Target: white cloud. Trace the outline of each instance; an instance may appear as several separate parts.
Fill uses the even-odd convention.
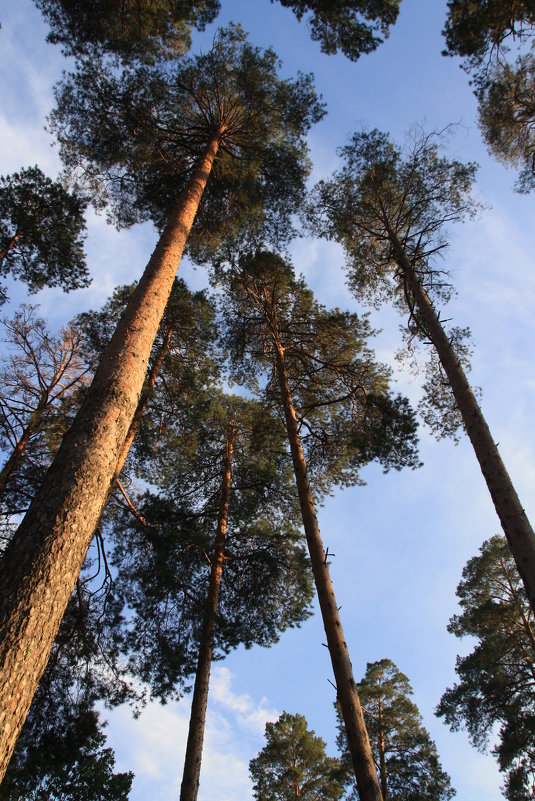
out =
[[[241,801],[251,797],[251,784],[248,773],[248,762],[262,746],[262,737],[266,722],[277,718],[279,713],[264,696],[258,700],[247,694],[234,691],[235,676],[226,667],[217,666],[213,668],[205,734],[199,801]],[[137,720],[132,719],[130,708],[121,708],[107,714],[109,722],[107,732],[109,744],[115,749],[118,770],[132,770],[136,774],[130,801],[164,801],[179,794],[189,722],[190,698],[186,697],[181,702],[163,706],[157,703],[150,703]]]

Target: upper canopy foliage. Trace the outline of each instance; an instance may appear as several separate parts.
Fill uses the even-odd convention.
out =
[[[193,26],[202,31],[206,24],[214,20],[220,8],[220,0],[101,0],[96,0],[90,4],[82,0],[34,0],[51,25],[49,41],[62,44],[65,53],[79,55],[99,49],[117,54],[124,60],[137,59],[148,61],[163,57],[172,57],[188,49],[191,43],[190,31]],[[383,40],[378,34],[387,37],[390,26],[397,20],[400,0],[283,0],[279,0],[283,6],[291,8],[299,20],[306,18],[313,39],[320,42],[324,53],[335,53],[340,49],[350,60],[356,60],[363,53],[372,52]]]
[[[125,59],[137,58],[147,61],[160,57],[172,57],[187,50],[191,44],[190,31],[192,25],[201,30],[216,17],[220,6],[218,0],[136,0],[94,0],[90,3],[85,0],[34,0],[51,26],[48,41],[61,44],[65,53],[79,56],[101,50],[112,52]]]
[[[507,41],[533,37],[532,27],[535,22],[535,0],[469,0],[448,0],[448,15],[444,32],[447,48],[444,55],[457,55],[468,58],[472,67],[482,62],[486,57],[495,58],[499,50],[507,46]]]
[[[84,212],[87,204],[80,196],[66,191],[63,185],[48,178],[36,165],[8,176],[0,176],[0,276],[10,274],[28,285],[30,292],[36,292],[45,286],[59,286],[66,291],[88,286],[90,282],[83,249],[85,234]],[[0,303],[5,300],[5,291],[0,286]]]
[[[301,201],[309,165],[305,137],[311,125],[325,113],[314,92],[311,75],[301,75],[295,80],[283,80],[278,76],[279,62],[273,51],[253,48],[240,28],[232,26],[219,32],[210,52],[155,68],[143,67],[126,69],[119,76],[98,61],[85,60],[74,75],[68,76],[57,90],[58,105],[50,120],[61,144],[61,153],[70,174],[96,193],[102,205],[108,203],[118,227],[150,219],[161,229],[196,164],[214,138],[219,142],[219,150],[187,247],[196,255],[211,254],[225,241],[246,229],[253,238],[262,229],[265,237],[283,241],[293,234],[291,218]]]
[[[296,279],[290,265],[272,253],[258,253],[240,259],[239,264],[223,279],[230,287],[224,298],[227,324],[225,339],[233,365],[233,374],[237,380],[250,381],[256,377],[267,382],[265,389],[268,402],[276,408],[280,405],[276,364],[276,352],[278,344],[283,348],[291,395],[299,422],[309,473],[314,476],[313,489],[321,495],[329,491],[333,483],[350,485],[359,482],[359,467],[376,458],[387,468],[416,464],[416,422],[405,398],[392,396],[388,389],[389,369],[375,361],[366,340],[373,332],[366,318],[338,310],[328,310],[317,303],[302,279]]]

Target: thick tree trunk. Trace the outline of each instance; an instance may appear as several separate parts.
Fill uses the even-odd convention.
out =
[[[112,485],[118,480],[133,441],[141,425],[142,420],[150,400],[150,392],[154,387],[160,370],[170,345],[170,341],[175,330],[175,326],[170,326],[167,331],[161,347],[158,352],[149,372],[146,389],[143,390],[126,438],[118,460]]]
[[[388,233],[398,262],[403,271],[405,280],[418,308],[427,333],[436,350],[449,382],[468,435],[473,447],[520,575],[524,584],[531,607],[535,612],[535,534],[526,515],[465,373],[435,312],[432,304],[400,242],[393,230],[389,229]]]
[[[231,485],[233,448],[236,430],[231,429],[227,443],[216,538],[211,563],[210,580],[202,628],[196,675],[193,694],[187,743],[180,797],[180,801],[196,801],[199,787],[211,665],[213,650],[218,602],[223,568],[225,540]]]
[[[307,475],[307,469],[299,434],[297,420],[289,387],[284,358],[284,351],[280,343],[275,343],[277,375],[292,458],[304,528],[324,626],[340,703],[357,784],[360,801],[383,801],[355,681],[327,563],[327,558],[322,543],[312,495]]]
[[[63,615],[109,492],[116,468],[140,395],[153,342],[167,303],[183,250],[218,149],[219,136],[214,136],[191,176],[171,215],[153,254],[109,345],[104,354],[83,404],[36,496],[0,564],[0,781],[3,776],[47,660]]]

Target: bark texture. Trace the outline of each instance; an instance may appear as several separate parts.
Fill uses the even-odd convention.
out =
[[[531,607],[535,613],[535,534],[526,515],[470,384],[443,328],[433,306],[395,232],[389,228],[388,233],[398,262],[403,271],[406,283],[415,300],[427,333],[436,350],[449,382],[468,435],[474,450],[528,597]]]
[[[96,372],[91,388],[43,483],[0,564],[0,781],[3,776],[41,676],[45,668],[53,642],[113,481],[117,464],[139,399],[153,342],[167,303],[186,240],[218,149],[219,134],[213,138],[193,172],[171,215],[153,254]]]
[[[224,559],[224,551],[231,486],[233,449],[235,430],[231,430],[227,443],[216,538],[211,564],[210,580],[203,622],[192,702],[188,735],[180,797],[180,801],[196,801],[199,787],[210,675],[215,633],[217,611]]]
[[[340,703],[359,794],[360,801],[382,801],[382,797],[366,727],[344,635],[320,533],[311,490],[307,475],[307,468],[299,434],[297,419],[289,387],[283,348],[280,343],[275,343],[277,375],[292,458],[304,528],[328,646],[337,688],[337,696]]]

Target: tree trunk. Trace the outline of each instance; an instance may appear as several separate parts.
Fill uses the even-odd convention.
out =
[[[170,341],[175,330],[175,326],[170,326],[167,331],[162,345],[151,367],[147,380],[147,387],[143,389],[142,393],[121,452],[118,460],[112,485],[118,480],[132,443],[140,427],[144,415],[150,400],[150,392],[153,388],[169,347]]]
[[[17,230],[16,232],[8,244],[4,249],[0,250],[0,264],[1,266],[5,258],[9,253],[16,243],[22,234],[22,230]]]
[[[43,407],[39,406],[32,414],[30,420],[21,435],[4,466],[0,472],[0,496],[4,494],[6,486],[14,471],[18,466],[22,459],[22,455],[32,435],[37,429],[42,418],[46,404]]]
[[[180,797],[180,801],[196,801],[199,787],[205,725],[217,611],[223,566],[225,541],[231,485],[233,446],[236,433],[235,429],[231,428],[227,442],[216,537],[212,559],[209,586],[203,621],[196,674],[191,708],[189,728]]]
[[[434,310],[433,306],[395,232],[388,227],[388,234],[408,287],[413,296],[425,326],[425,330],[436,350],[449,382],[468,435],[473,447],[510,548],[524,585],[531,608],[535,611],[535,535],[519,499],[466,375]]]
[[[40,678],[45,668],[53,642],[110,489],[119,457],[138,403],[153,342],[165,309],[183,250],[218,149],[219,133],[212,140],[195,168],[170,217],[155,250],[102,359],[80,410],[14,538],[10,543],[0,564],[0,781],[3,776]]]
[[[279,386],[292,458],[304,528],[317,592],[340,703],[357,784],[360,801],[383,801],[355,681],[327,563],[327,558],[322,543],[312,495],[307,475],[307,469],[299,434],[297,420],[289,387],[282,345],[276,342],[276,366]]]
[[[383,801],[388,801],[387,776],[386,770],[385,749],[384,732],[383,725],[381,700],[378,701],[378,720],[379,728],[378,739],[379,761],[380,773],[381,789]]]

